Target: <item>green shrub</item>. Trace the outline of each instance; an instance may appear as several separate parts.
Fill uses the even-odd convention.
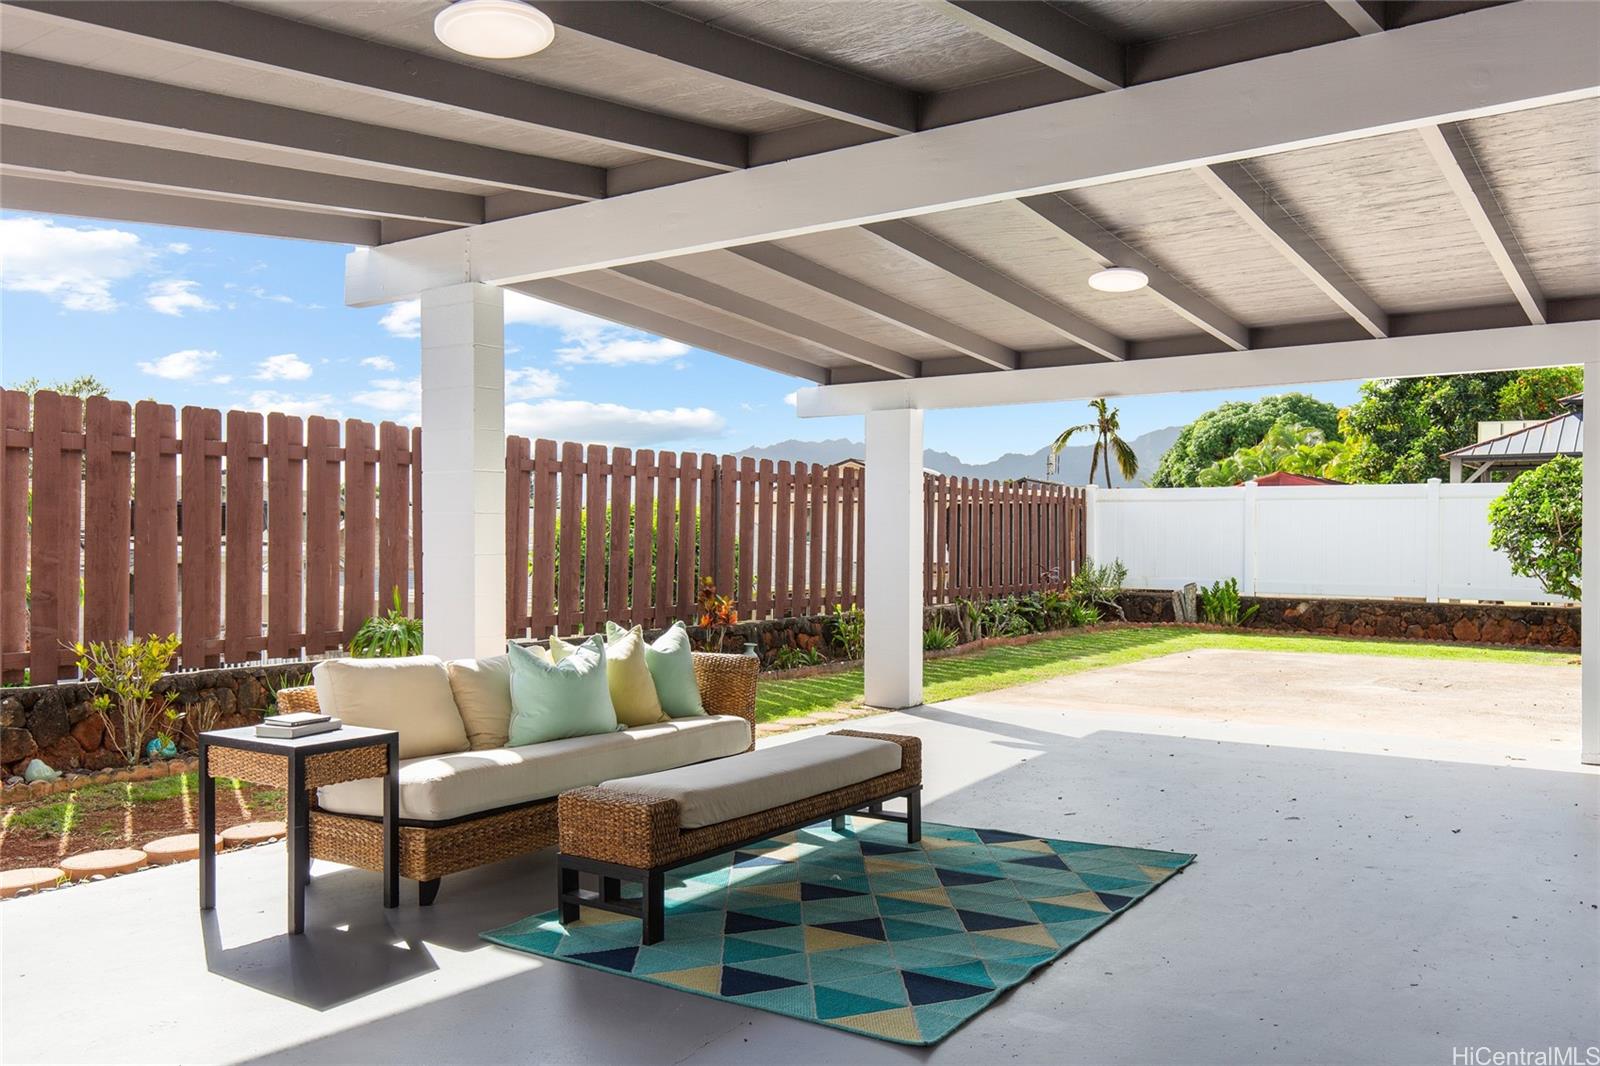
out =
[[[1582,543],[1582,460],[1564,455],[1519,475],[1489,507],[1490,546],[1507,554],[1513,573],[1537,579],[1546,592],[1572,599],[1581,599]]]
[[[1109,563],[1097,566],[1092,559],[1086,557],[1081,569],[1072,579],[1066,590],[1072,600],[1113,611],[1119,619],[1126,621],[1126,617],[1118,601],[1127,575],[1127,566],[1117,559]]]
[[[802,667],[820,665],[825,661],[824,656],[814,648],[803,648],[796,646],[782,646],[775,650],[772,657],[774,667],[781,670],[797,669]]]
[[[925,629],[923,643],[925,650],[944,650],[956,647],[959,642],[959,632],[946,626],[940,620],[936,620]]]
[[[1067,613],[1068,624],[1074,627],[1097,625],[1101,620],[1101,612],[1094,604],[1082,601],[1073,600],[1068,602]]]
[[[155,695],[154,688],[167,669],[181,642],[175,634],[164,638],[152,635],[127,641],[77,643],[71,646],[76,656],[76,665],[84,677],[98,684],[102,691],[93,699],[93,706],[104,722],[106,741],[131,767],[138,762],[145,740],[161,720],[174,727],[183,714],[167,707],[164,699]]]
[[[844,658],[850,660],[860,659],[864,656],[865,633],[864,613],[860,607],[845,608],[841,605],[836,605],[830,623],[832,641],[841,648]]]
[[[1199,590],[1199,603],[1202,615],[1207,623],[1225,626],[1239,626],[1249,621],[1259,609],[1259,604],[1243,607],[1237,580],[1231,577],[1224,581],[1217,581],[1209,588]]]
[[[423,629],[421,620],[405,615],[401,608],[400,593],[397,586],[393,591],[392,609],[385,615],[370,617],[360,626],[351,640],[349,650],[352,657],[371,657],[382,658],[418,655],[422,653]]]

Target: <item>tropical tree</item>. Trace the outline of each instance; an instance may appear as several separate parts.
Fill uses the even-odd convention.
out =
[[[1278,423],[1271,427],[1257,445],[1242,449],[1202,470],[1197,477],[1198,485],[1211,487],[1232,485],[1278,472],[1317,476],[1330,476],[1330,470],[1340,463],[1347,448],[1343,441],[1327,441],[1321,430],[1300,423]]]
[[[1097,470],[1103,467],[1106,487],[1111,488],[1111,466],[1113,457],[1124,480],[1130,481],[1138,474],[1138,458],[1132,446],[1120,436],[1120,415],[1118,409],[1110,408],[1103,397],[1088,402],[1095,415],[1095,421],[1069,427],[1061,432],[1051,446],[1051,457],[1057,457],[1068,445],[1073,436],[1081,432],[1087,432],[1095,436],[1089,472],[1089,482],[1094,482]]]
[[[1195,487],[1202,470],[1242,449],[1257,445],[1274,425],[1284,423],[1308,426],[1320,431],[1329,442],[1342,439],[1338,407],[1302,393],[1287,393],[1263,397],[1255,401],[1230,401],[1203,414],[1183,429],[1159,462],[1150,483],[1153,487]]]
[[[52,391],[65,396],[84,398],[109,396],[110,388],[93,375],[82,375],[72,379],[63,379],[52,383],[44,384],[36,377],[31,377],[20,382],[14,387],[18,390],[31,395],[40,390]]]
[[[1573,599],[1581,599],[1582,551],[1582,460],[1563,455],[1516,477],[1507,489],[1490,504],[1488,513],[1491,529],[1490,546],[1507,554],[1513,573],[1537,579],[1547,592]]]
[[[1349,467],[1354,480],[1364,483],[1420,483],[1430,478],[1448,478],[1448,461],[1440,457],[1444,452],[1473,443],[1477,438],[1477,422],[1502,419],[1500,394],[1519,377],[1513,372],[1490,373],[1365,381],[1360,387],[1360,399],[1344,413],[1345,435],[1351,446]]]
[[[1583,391],[1583,369],[1580,365],[1532,369],[1521,372],[1509,383],[1500,389],[1497,397],[1500,418],[1510,420],[1543,419],[1563,413],[1558,400]]]

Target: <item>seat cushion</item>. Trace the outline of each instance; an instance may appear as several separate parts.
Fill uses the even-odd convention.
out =
[[[463,722],[454,700],[444,661],[433,655],[394,658],[336,659],[319,661],[312,670],[320,710],[340,718],[345,724],[398,730],[401,759],[465,751],[470,746]]]
[[[619,726],[608,688],[603,640],[597,635],[557,662],[545,649],[513,643],[508,646],[511,667],[510,682],[512,712],[508,730],[508,743],[517,746],[616,731]]]
[[[446,666],[453,695],[473,750],[503,747],[507,744],[509,721],[511,714],[509,655],[500,655],[481,659],[463,659],[448,661]]]
[[[897,771],[901,766],[901,746],[890,741],[830,734],[757,750],[728,759],[602,782],[605,787],[679,803],[681,828],[698,828],[761,812]]]
[[[616,732],[552,741],[534,745],[468,752],[401,761],[398,774],[402,818],[432,821],[449,819],[558,795],[567,789],[596,784],[610,777],[646,773],[742,752],[751,743],[750,727],[744,719],[731,716],[707,716],[689,720],[667,722]],[[381,779],[367,779],[323,787],[318,792],[318,802],[324,809],[345,814],[380,816],[382,808]]]

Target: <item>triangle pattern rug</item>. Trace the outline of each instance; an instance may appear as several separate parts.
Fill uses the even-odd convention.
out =
[[[855,817],[843,834],[820,826],[781,835],[668,873],[664,938],[658,945],[641,946],[639,920],[583,907],[579,921],[564,927],[553,910],[481,935],[496,944],[892,1042],[931,1046],[993,1003],[998,996],[1108,923],[1193,861],[1191,854],[1065,841],[1010,832],[924,823],[921,843],[907,846],[902,825]]]

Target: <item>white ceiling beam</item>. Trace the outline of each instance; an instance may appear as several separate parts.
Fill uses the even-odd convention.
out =
[[[458,113],[466,112],[648,154],[729,170],[746,166],[748,144],[742,134],[555,88],[212,0],[182,3],[141,0],[15,0],[12,6],[49,17],[64,25],[81,24],[190,50],[197,55],[237,62],[244,78],[248,69],[288,71],[328,84],[354,88]]]
[[[1494,7],[1368,36],[807,157],[512,220],[355,253],[347,269],[347,302],[360,306],[415,296],[419,288],[470,280],[500,283],[563,275],[1098,184],[1510,110],[1600,95],[1600,4],[1536,3]]]
[[[853,336],[802,315],[788,311],[661,263],[640,263],[617,268],[616,273],[674,296],[736,316],[774,331],[821,346],[845,358],[899,377],[916,377],[920,371],[917,361],[895,351]]]
[[[11,53],[0,54],[0,101],[36,114],[80,115],[233,143],[265,146],[315,158],[348,159],[393,169],[397,176],[420,175],[488,183],[508,189],[582,200],[604,197],[606,172],[601,168],[470,144],[118,75]]]
[[[1241,162],[1197,168],[1194,172],[1231,209],[1289,263],[1373,337],[1386,337],[1390,330],[1388,316]]]
[[[134,189],[98,186],[7,173],[0,167],[0,205],[7,209],[99,219],[215,230],[343,244],[370,245],[380,241],[380,220],[218,200],[200,200],[185,196]]]
[[[769,271],[824,293],[867,313],[999,369],[1016,369],[1019,359],[1017,352],[932,313],[914,306],[776,245],[750,245],[730,250],[736,255]]]
[[[949,409],[1244,388],[1268,388],[1357,379],[1483,372],[1578,364],[1593,360],[1600,351],[1600,321],[1584,321],[1250,350],[954,376],[840,385],[799,390],[796,410],[801,417],[852,415],[903,408]]]
[[[1473,227],[1516,299],[1533,323],[1547,322],[1546,301],[1537,279],[1508,220],[1463,131],[1458,127],[1424,126],[1417,131],[1467,215]]]
[[[1326,0],[1327,5],[1359,35],[1367,35],[1385,32],[1381,15],[1382,11],[1381,0]]]
[[[701,349],[802,379],[825,384],[829,377],[827,369],[786,354],[607,295],[583,288],[568,281],[553,279],[515,284],[509,288],[561,306]]]
[[[1242,350],[1249,347],[1249,330],[1236,320],[1125,243],[1074,206],[1052,193],[1041,196],[1023,198],[1019,204],[1049,226],[1051,231],[1103,267],[1120,266],[1133,268],[1144,272],[1149,280],[1147,291],[1175,313],[1229,347]]]
[[[472,195],[324,174],[231,159],[47,132],[9,125],[0,127],[0,167],[37,176],[85,179],[150,188],[154,191],[197,193],[288,206],[461,225],[483,222],[484,199]]]
[[[538,5],[561,28],[666,59],[759,94],[778,103],[884,133],[899,134],[917,130],[918,103],[916,93],[802,57],[650,3],[628,0],[597,3],[592,0],[545,0]]]
[[[910,222],[895,220],[868,225],[863,230],[890,247],[920,259],[1021,312],[1058,333],[1064,338],[1084,347],[1107,359],[1119,360],[1126,357],[1126,342],[1082,318],[1062,305],[964,253]]]
[[[1124,57],[1122,47],[1058,9],[1035,0],[924,0],[924,5],[937,10],[963,26],[1046,67],[1100,91],[1109,91],[1125,85]]]

